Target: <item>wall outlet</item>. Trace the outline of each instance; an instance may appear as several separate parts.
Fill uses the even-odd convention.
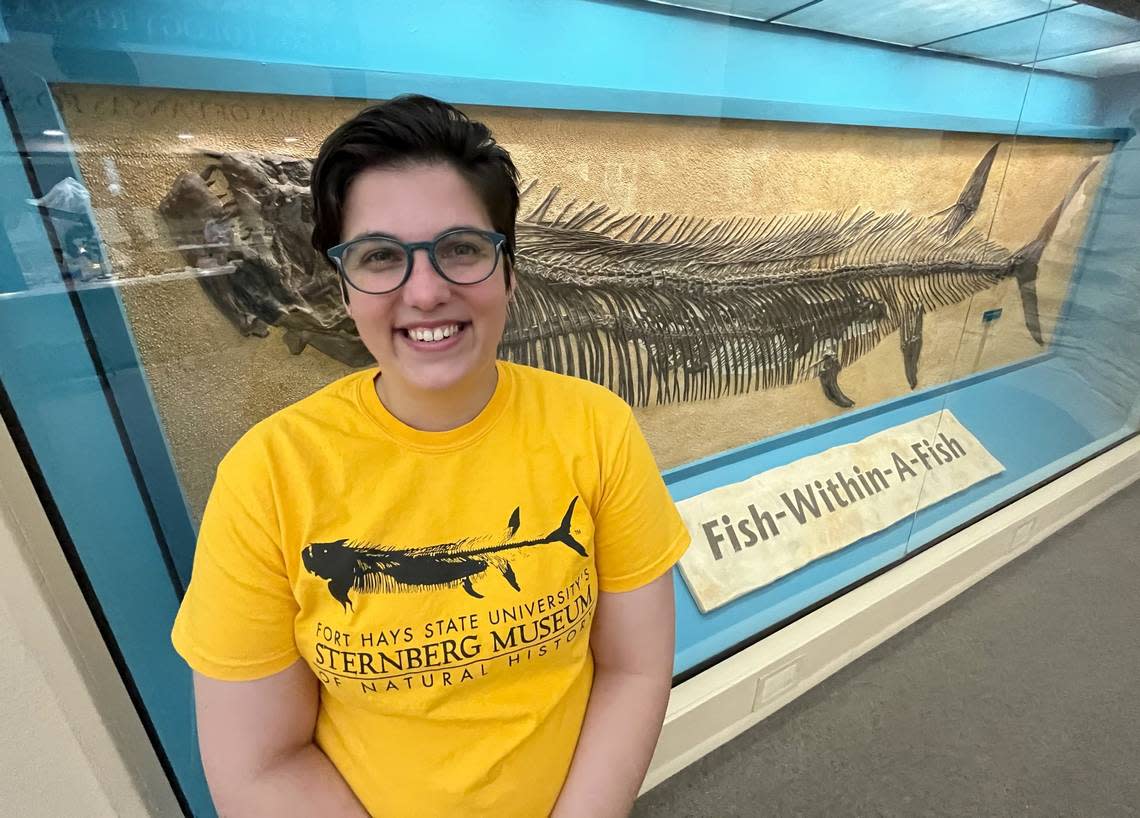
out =
[[[791,690],[795,685],[798,679],[798,659],[774,671],[758,680],[753,709],[755,711],[775,698]]]

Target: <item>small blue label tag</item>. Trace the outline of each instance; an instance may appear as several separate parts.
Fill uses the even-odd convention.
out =
[[[995,321],[1001,317],[1003,311],[1002,308],[997,308],[988,310],[983,313],[982,320],[983,323],[989,323]]]

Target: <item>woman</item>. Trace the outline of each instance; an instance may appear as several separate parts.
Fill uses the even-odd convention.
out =
[[[660,729],[670,686],[674,616],[670,569],[689,541],[628,406],[592,383],[495,360],[512,291],[518,171],[488,130],[452,107],[425,97],[404,97],[364,110],[327,137],[312,171],[313,245],[337,267],[348,311],[379,367],[349,375],[254,426],[223,459],[202,521],[192,580],[174,627],[173,643],[193,669],[201,752],[213,798],[224,816],[621,816],[630,812]]]

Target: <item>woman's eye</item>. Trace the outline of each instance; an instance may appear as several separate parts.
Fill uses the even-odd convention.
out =
[[[365,264],[382,263],[389,263],[393,261],[395,255],[389,250],[374,251],[366,255],[363,260]]]
[[[440,254],[445,257],[468,257],[480,255],[481,251],[479,247],[472,243],[461,242],[457,243],[449,244],[440,249]]]

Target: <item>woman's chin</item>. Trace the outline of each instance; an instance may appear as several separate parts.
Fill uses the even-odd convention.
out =
[[[406,383],[416,392],[429,394],[440,397],[446,397],[453,393],[461,392],[469,380],[465,372],[438,372],[418,373],[406,379]]]
[[[437,397],[462,397],[462,393],[469,389],[479,388],[481,379],[477,376],[485,367],[472,365],[471,361],[452,360],[428,363],[418,362],[416,366],[397,366],[398,378],[410,391],[422,394],[427,393]],[[487,367],[493,367],[493,360]]]

